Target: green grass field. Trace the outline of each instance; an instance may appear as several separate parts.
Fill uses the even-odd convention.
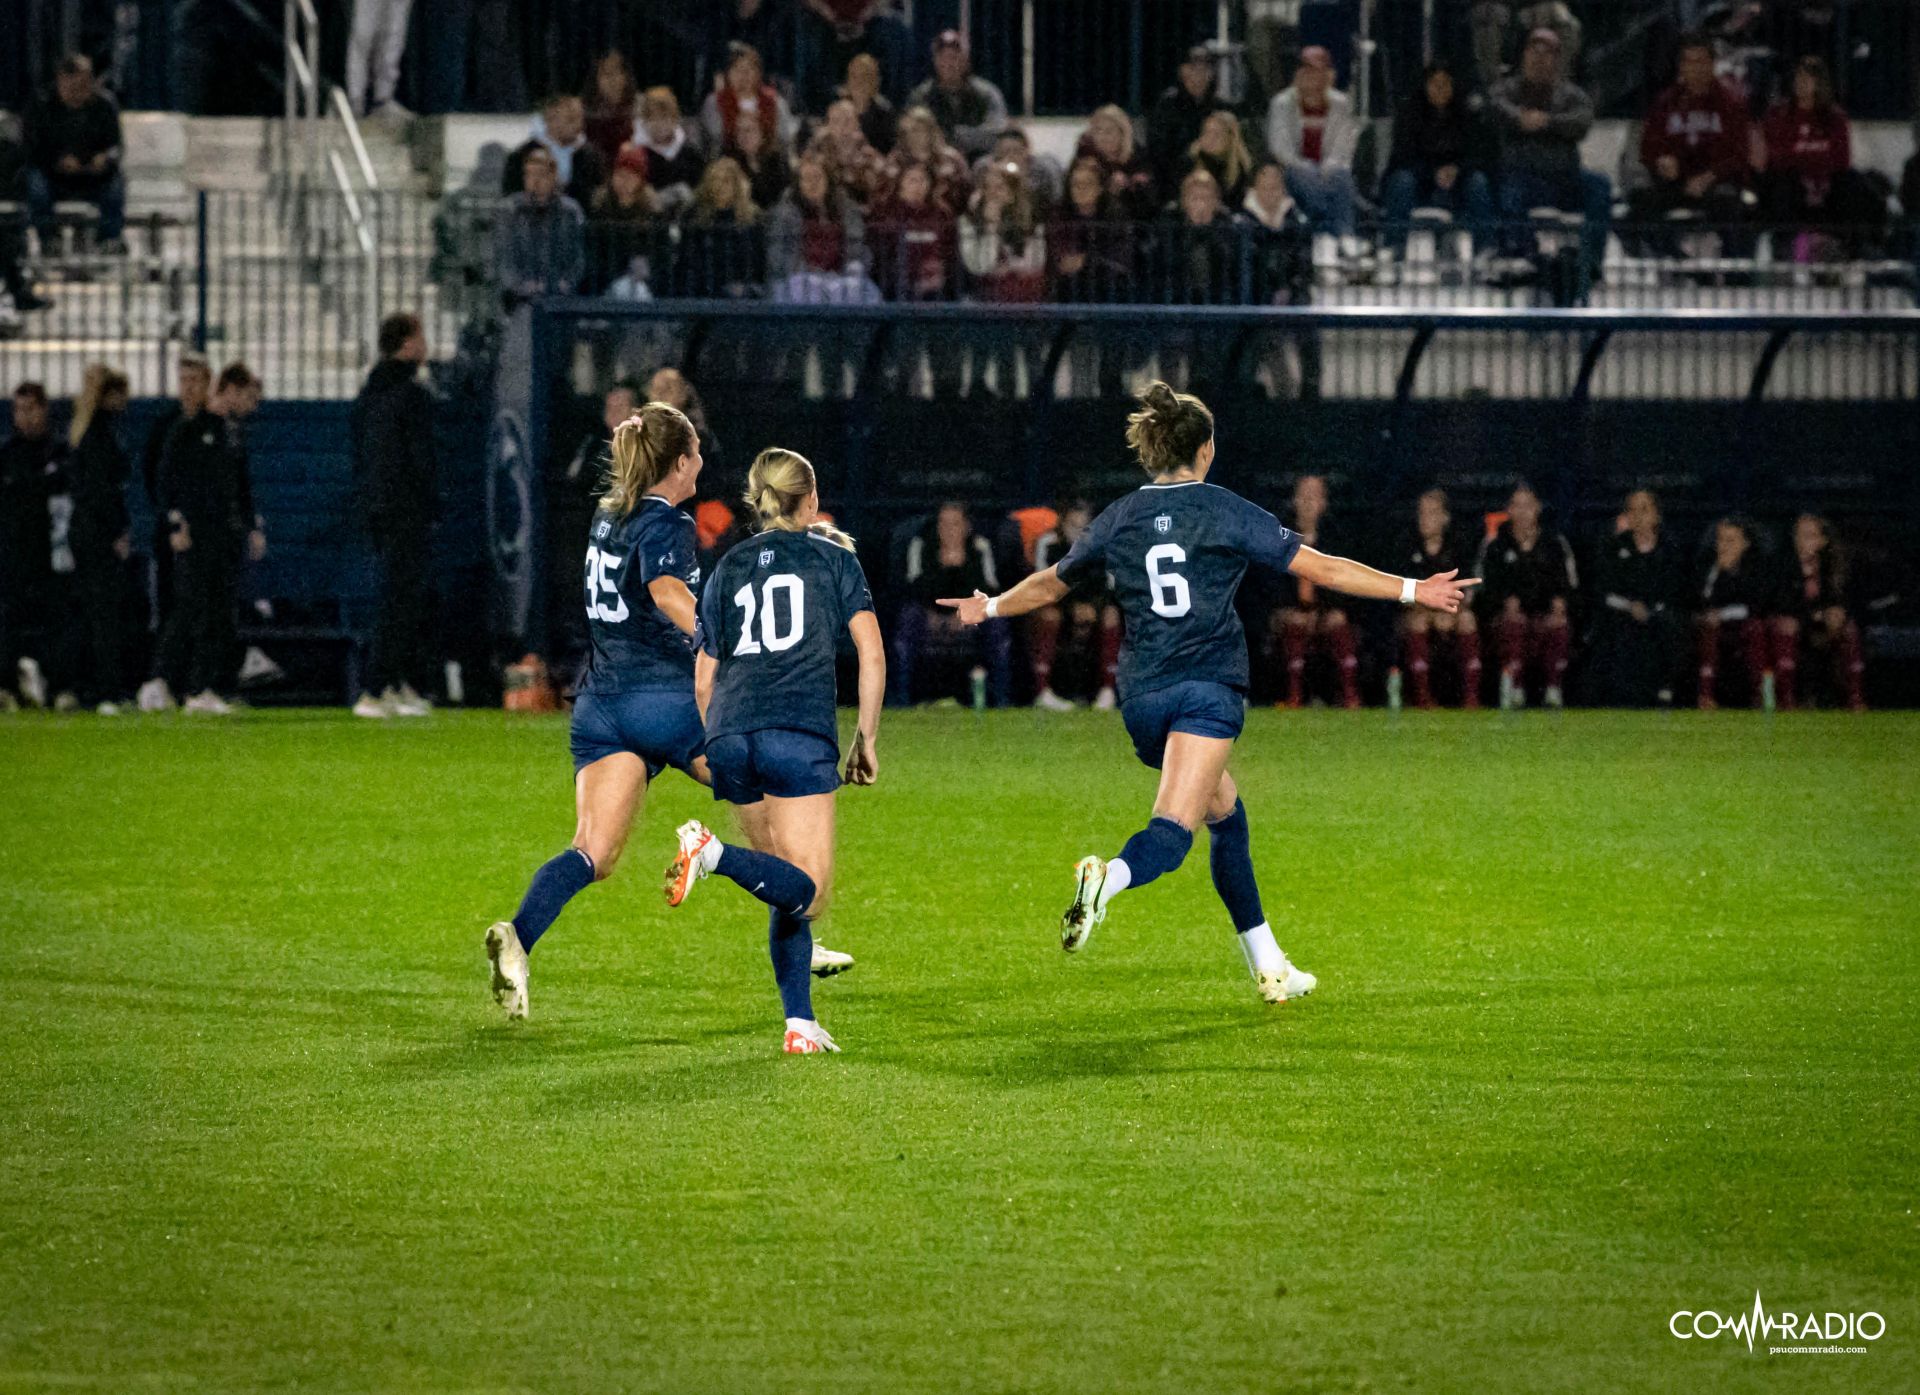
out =
[[[564,725],[481,713],[384,728],[327,715],[0,721],[0,942],[7,974],[0,1042],[0,1390],[703,1391],[1852,1390],[1920,1389],[1920,721],[1911,716],[1254,714],[1237,759],[1272,921],[1322,991],[1278,1010],[1257,1002],[1206,874],[1204,839],[1181,873],[1121,902],[1081,957],[1062,956],[1055,927],[1077,855],[1115,851],[1152,798],[1112,716],[889,714],[879,788],[843,793],[837,906],[821,937],[861,962],[815,996],[845,1055],[783,1059],[761,908],[718,880],[669,913],[657,890],[676,822],[712,804],[677,776],[661,781],[617,879],[581,897],[536,952],[530,1023],[496,1022],[480,937],[572,830]],[[1668,1334],[1676,1309],[1751,1310],[1757,1289],[1770,1312],[1878,1311],[1886,1332],[1864,1355],[1786,1355]]]

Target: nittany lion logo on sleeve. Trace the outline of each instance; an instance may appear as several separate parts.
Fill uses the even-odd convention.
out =
[[[1172,521],[1170,515],[1162,514],[1154,518],[1154,525],[1157,532],[1165,534],[1170,532]]]

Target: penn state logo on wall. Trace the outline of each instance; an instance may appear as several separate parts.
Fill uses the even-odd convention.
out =
[[[1157,532],[1164,534],[1170,532],[1172,520],[1169,515],[1163,514],[1155,517],[1154,524]]]
[[[532,458],[522,415],[509,407],[497,410],[490,428],[487,447],[486,500],[490,559],[500,602],[500,620],[513,635],[525,634],[531,610],[533,582],[531,548],[532,522]]]

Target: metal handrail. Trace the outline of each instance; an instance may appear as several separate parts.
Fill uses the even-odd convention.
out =
[[[336,86],[330,92],[331,106],[340,119],[345,131],[351,151],[359,167],[369,191],[378,191],[379,181],[352,110],[351,105],[343,89]]]

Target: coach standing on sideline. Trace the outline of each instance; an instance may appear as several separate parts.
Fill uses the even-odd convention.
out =
[[[410,313],[396,313],[383,320],[379,332],[380,362],[373,368],[351,411],[354,477],[363,520],[375,551],[378,612],[367,678],[352,712],[360,717],[425,716],[431,708],[414,685],[429,663],[424,633],[431,619],[428,561],[436,493],[432,431],[433,397],[417,376],[427,351],[422,321]]]

